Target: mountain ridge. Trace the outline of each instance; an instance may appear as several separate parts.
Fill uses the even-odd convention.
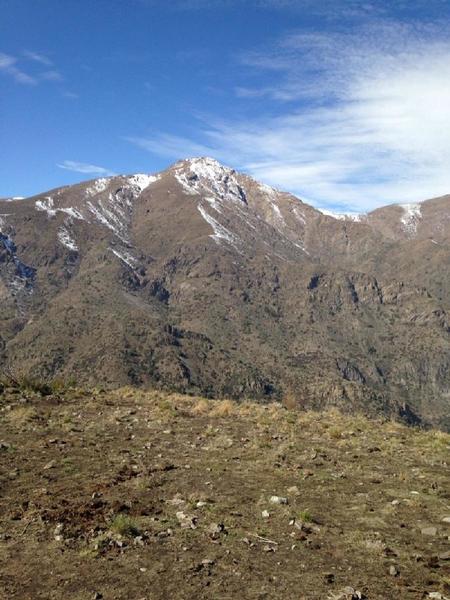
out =
[[[206,157],[179,161],[154,176],[142,174],[101,178],[67,186],[14,202],[0,201],[0,295],[4,309],[0,324],[0,364],[44,377],[76,377],[85,382],[115,386],[130,383],[210,396],[242,398],[249,394],[264,399],[293,397],[299,406],[318,408],[337,406],[343,410],[395,416],[414,422],[449,428],[450,366],[448,313],[450,301],[450,195],[405,207],[392,205],[377,209],[359,220],[327,216],[290,194],[272,188]]]

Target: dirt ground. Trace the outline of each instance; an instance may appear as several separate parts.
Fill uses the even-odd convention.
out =
[[[46,396],[11,388],[0,395],[0,595],[1,599],[146,600],[175,599],[395,599],[450,598],[450,436],[440,432],[422,432],[391,422],[369,421],[362,417],[293,412],[276,405],[241,404],[126,389],[113,392],[71,390]]]

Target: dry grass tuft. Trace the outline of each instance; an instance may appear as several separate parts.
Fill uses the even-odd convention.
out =
[[[190,413],[195,416],[198,415],[204,415],[209,414],[210,410],[210,405],[211,403],[204,399],[200,399],[195,402],[195,404],[190,408]]]
[[[7,417],[10,424],[16,427],[20,427],[25,425],[29,423],[33,420],[37,418],[38,414],[35,408],[30,406],[19,406],[10,411],[9,412]]]
[[[238,412],[238,407],[237,403],[230,400],[223,400],[215,403],[214,408],[210,411],[211,416],[220,417],[225,417],[230,416]]]

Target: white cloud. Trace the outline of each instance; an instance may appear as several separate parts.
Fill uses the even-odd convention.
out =
[[[34,61],[42,65],[47,66],[52,66],[52,62],[48,57],[43,54],[31,51],[24,50],[23,55],[28,59]]]
[[[64,97],[69,99],[74,100],[79,98],[79,95],[76,93],[66,90],[61,93],[61,95]]]
[[[176,158],[186,155],[186,148],[199,146],[203,151],[194,154],[210,154],[248,172],[268,183],[290,191],[319,205],[348,210],[368,210],[390,202],[408,202],[450,193],[450,44],[448,32],[435,25],[416,26],[381,22],[362,29],[359,34],[289,34],[268,52],[248,54],[242,61],[263,79],[261,87],[238,89],[237,94],[252,106],[253,97],[261,107],[261,95],[269,99],[268,108],[276,107],[281,116],[258,116],[244,120],[223,122],[209,117],[200,128],[201,143],[165,135],[153,138],[149,144],[141,146],[152,152]]]
[[[66,160],[61,163],[57,164],[58,167],[67,170],[89,175],[110,176],[116,175],[117,174],[103,167],[91,164],[74,161]]]
[[[63,77],[60,72],[55,69],[49,69],[39,72],[33,72],[31,75],[22,68],[18,66],[20,64],[17,57],[2,53],[0,53],[0,71],[14,79],[18,83],[28,85],[36,85],[42,82],[53,82],[57,83],[63,81]],[[46,56],[38,53],[28,51],[24,51],[22,61],[28,62],[28,66],[30,66],[30,61],[42,66],[50,67],[54,64]],[[36,69],[36,64],[33,68]]]
[[[12,77],[17,83],[29,85],[35,85],[37,82],[35,78],[29,75],[20,69],[16,66],[17,60],[15,57],[2,53],[0,53],[0,71]]]
[[[44,72],[40,74],[40,78],[41,80],[58,82],[63,80],[62,76],[58,71],[54,70],[50,70]]]

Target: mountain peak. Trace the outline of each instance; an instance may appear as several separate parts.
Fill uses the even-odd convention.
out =
[[[199,177],[210,179],[216,179],[221,177],[225,174],[229,174],[234,172],[234,170],[213,158],[204,156],[206,157],[194,157],[182,159],[172,166],[176,170],[190,171]]]
[[[235,170],[221,164],[215,159],[208,157],[195,157],[178,161],[172,168],[176,178],[186,192],[191,195],[203,194],[224,200],[238,200],[246,203],[246,195],[244,190],[238,179],[239,176]]]

